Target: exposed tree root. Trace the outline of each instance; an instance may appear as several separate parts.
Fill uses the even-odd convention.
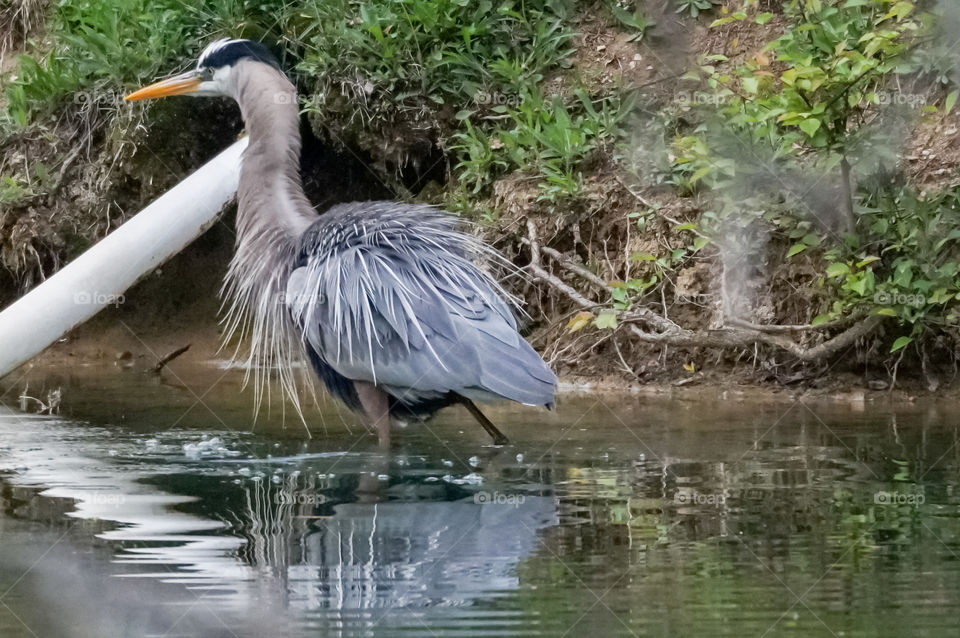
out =
[[[762,344],[776,347],[805,362],[821,361],[841,353],[852,346],[857,340],[870,334],[883,321],[881,316],[870,316],[858,321],[854,317],[820,326],[804,325],[779,326],[775,325],[758,325],[732,319],[730,325],[714,330],[696,331],[683,328],[664,316],[646,308],[639,307],[617,313],[619,323],[627,326],[632,334],[643,342],[681,347],[741,348],[757,344]],[[527,220],[528,235],[524,242],[530,247],[531,260],[527,268],[534,277],[565,296],[582,309],[597,308],[598,304],[543,267],[542,256],[547,255],[561,267],[607,292],[614,290],[608,284],[585,268],[553,249],[539,246],[534,222]],[[848,324],[851,320],[856,322],[839,334],[817,345],[808,348],[783,335],[790,333],[829,329]]]

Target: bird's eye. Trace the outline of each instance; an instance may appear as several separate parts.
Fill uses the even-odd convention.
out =
[[[200,70],[199,74],[202,80],[207,81],[211,81],[214,77],[214,69],[211,67],[205,67]]]

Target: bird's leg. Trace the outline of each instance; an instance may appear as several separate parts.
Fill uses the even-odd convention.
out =
[[[364,413],[367,424],[370,428],[378,433],[379,442],[381,449],[389,449],[390,443],[390,427],[389,400],[388,395],[371,383],[363,381],[354,381],[354,385]]]
[[[374,462],[377,466],[376,471],[366,471],[361,473],[355,494],[359,503],[376,503],[382,501],[384,485],[379,479],[379,475],[386,473],[389,467],[390,439],[390,429],[389,400],[386,394],[374,385],[368,382],[355,381],[354,383],[364,414],[367,426],[378,433],[378,442],[382,455],[380,459]]]
[[[466,398],[462,398],[462,403],[470,413],[493,439],[494,445],[505,445],[509,444],[509,440],[479,409],[472,400]]]

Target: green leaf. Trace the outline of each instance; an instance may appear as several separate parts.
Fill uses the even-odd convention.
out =
[[[905,337],[899,337],[894,343],[890,351],[892,353],[897,351],[905,347],[910,344],[913,340],[913,338],[904,336]]]
[[[957,102],[958,98],[960,98],[960,91],[953,91],[948,95],[946,99],[944,108],[945,110],[945,114],[949,114],[953,109]]]
[[[898,315],[894,309],[887,307],[874,310],[872,314],[879,316],[888,316],[895,317]]]
[[[947,236],[947,237],[938,242],[936,246],[938,251],[948,242],[960,238],[960,229],[953,229]]]
[[[602,312],[595,318],[593,323],[595,327],[602,329],[615,329],[617,326],[617,321],[616,314],[612,312]]]
[[[827,267],[826,274],[829,277],[835,277],[844,276],[850,273],[850,269],[848,265],[843,263],[832,263]]]
[[[808,136],[812,138],[820,128],[821,124],[820,120],[813,118],[809,118],[800,122],[799,126]]]
[[[756,16],[755,21],[758,25],[763,25],[770,21],[774,16],[774,14],[769,12],[765,12]]]
[[[759,83],[759,78],[755,77],[746,77],[742,79],[742,85],[744,90],[749,93],[754,94],[758,93]]]
[[[788,252],[787,255],[788,258],[800,253],[807,249],[807,245],[802,243],[797,243],[792,246]]]
[[[874,289],[875,280],[872,270],[867,270],[853,281],[848,283],[849,288],[861,296],[865,296]]]
[[[811,325],[818,326],[823,325],[831,321],[832,317],[828,314],[819,314],[812,320]]]

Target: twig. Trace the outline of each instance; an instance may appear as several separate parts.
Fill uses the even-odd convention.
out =
[[[529,243],[531,251],[531,261],[528,267],[535,277],[549,284],[564,293],[582,307],[592,307],[596,304],[585,297],[558,278],[546,271],[541,265],[541,256],[540,247],[536,239],[536,232],[535,227],[532,221],[528,220],[527,224],[529,236]]]
[[[169,363],[183,354],[188,351],[192,344],[188,344],[173,351],[161,358],[152,370],[153,373],[160,373],[163,368]]]
[[[628,185],[621,179],[619,175],[614,175],[615,180],[636,199],[642,204],[647,207],[652,209],[656,207],[640,194],[636,192]]]
[[[774,333],[784,333],[818,331],[841,327],[859,319],[864,316],[860,313],[818,325],[807,324],[793,325],[775,325],[755,324],[733,317],[725,317],[725,321],[730,325],[759,332]]]
[[[630,367],[624,358],[616,339],[613,339],[612,342],[615,350],[623,368],[627,372],[632,376],[638,381],[642,381],[641,377]]]
[[[562,267],[580,276],[594,284],[601,287],[605,291],[609,289],[609,284],[601,278],[582,266],[565,257],[562,253],[552,248],[546,246],[540,248],[541,252],[556,260]]]

